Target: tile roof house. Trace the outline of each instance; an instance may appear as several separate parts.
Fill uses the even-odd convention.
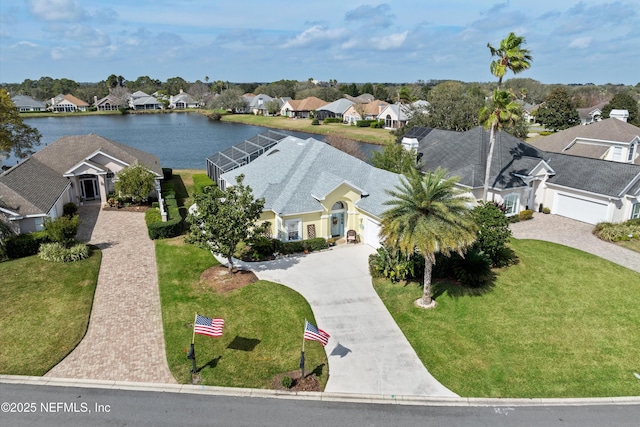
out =
[[[68,112],[87,111],[89,104],[86,102],[70,94],[62,95],[64,94],[60,94],[55,97],[51,99],[51,110],[55,112]]]
[[[371,100],[370,102],[364,103],[355,103],[345,111],[344,115],[345,123],[355,124],[359,120],[376,120],[383,110],[389,105],[386,101],[376,100]]]
[[[525,209],[539,210],[542,206],[550,208],[552,213],[593,224],[604,221],[617,222],[640,216],[640,165],[616,162],[544,151],[502,131],[497,136],[490,178],[489,199],[505,204],[508,215],[514,215]],[[459,186],[467,190],[477,200],[482,199],[482,195],[489,141],[489,132],[480,127],[464,132],[458,132],[419,127],[413,127],[403,138],[404,146],[415,147],[424,160],[424,171],[445,167],[451,175],[460,177]]]
[[[14,95],[11,99],[16,108],[21,112],[31,112],[46,111],[46,104],[42,102],[36,100],[28,96],[22,95]]]
[[[107,201],[106,196],[114,190],[114,179],[119,171],[125,167],[136,163],[142,164],[156,175],[156,189],[159,190],[159,181],[163,175],[158,157],[94,134],[67,136],[60,138],[0,175],[0,211],[19,232],[24,233],[42,229],[45,218],[55,218],[63,214],[63,204],[70,202],[78,203],[84,200],[99,200],[104,205]]]
[[[329,103],[316,97],[308,97],[301,100],[288,100],[281,108],[280,112],[281,116],[296,118],[308,118],[311,116],[311,112],[323,107]]]
[[[265,204],[261,220],[271,222],[271,235],[285,241],[292,241],[316,237],[341,237],[350,229],[357,231],[361,241],[374,247],[379,247],[380,216],[387,209],[383,204],[388,198],[385,189],[391,189],[400,182],[400,175],[376,168],[325,143],[311,138],[305,140],[292,136],[287,136],[279,141],[275,146],[249,163],[222,174],[220,178],[223,187],[234,184],[236,176],[245,174],[244,183],[251,187],[255,198],[265,197]]]
[[[586,126],[579,125],[545,136],[534,139],[529,143],[545,151],[601,159],[619,162],[640,164],[640,154],[638,148],[640,144],[640,128],[626,122],[613,118],[608,118]]]

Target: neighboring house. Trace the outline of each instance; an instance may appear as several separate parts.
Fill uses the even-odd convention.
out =
[[[75,97],[75,96],[68,94],[64,95],[60,94],[55,97],[51,99],[51,103],[50,107],[52,111],[57,112],[68,112],[87,111],[89,104],[86,102]]]
[[[346,110],[344,114],[344,123],[355,124],[359,120],[376,120],[383,110],[389,105],[386,101],[374,100],[366,103],[355,103]]]
[[[366,104],[374,101],[375,97],[367,92],[356,97],[350,96],[352,95],[345,94],[344,97],[357,104],[359,103],[362,104]]]
[[[262,115],[266,116],[270,114],[267,112],[266,104],[274,99],[268,95],[264,94],[253,95],[253,94],[243,96],[247,104],[245,111],[252,114],[257,115]]]
[[[408,105],[402,104],[391,104],[386,106],[380,113],[377,118],[385,121],[385,129],[391,129],[389,130],[397,129],[405,125],[409,119],[408,115],[411,110],[419,111],[420,110],[426,112],[428,108],[429,104],[427,101],[418,100]]]
[[[106,195],[114,191],[114,180],[120,170],[129,165],[137,163],[142,164],[156,175],[156,190],[158,194],[163,173],[158,157],[153,155],[93,134],[74,136],[65,136],[48,145],[28,158],[0,175],[0,211],[20,233],[42,230],[45,218],[56,218],[62,215],[64,204],[70,202],[79,203],[84,200],[98,200],[104,205],[107,201]]]
[[[129,107],[135,110],[155,110],[162,109],[162,105],[158,99],[141,91],[135,91],[130,97],[128,101],[129,103]]]
[[[46,111],[46,104],[42,102],[36,100],[28,96],[22,95],[17,95],[11,98],[11,99],[16,108],[21,112],[35,112]]]
[[[581,125],[585,125],[595,123],[601,121],[602,110],[607,103],[608,102],[603,102],[596,105],[590,107],[582,108],[578,108],[577,110],[581,123]]]
[[[241,160],[244,164],[222,174],[218,177],[209,175],[223,188],[234,184],[236,176],[245,174],[244,183],[252,188],[254,197],[266,199],[261,220],[271,223],[270,234],[283,241],[294,241],[317,237],[342,237],[351,229],[357,232],[361,241],[376,248],[380,246],[380,217],[388,207],[383,204],[390,198],[385,191],[400,183],[399,175],[374,167],[323,142],[310,138],[305,140],[291,136],[284,136],[267,151],[248,162]]]
[[[508,215],[515,215],[525,209],[539,210],[543,207],[549,207],[552,213],[592,224],[604,221],[619,222],[640,216],[640,166],[557,153],[546,152],[501,131],[497,136],[490,175],[490,188],[488,199],[504,204]],[[458,132],[418,127],[414,127],[408,131],[403,140],[409,146],[417,140],[417,151],[426,161],[425,171],[441,167],[446,168],[452,176],[460,176],[459,187],[465,189],[477,200],[482,199],[486,160],[489,144],[489,132],[480,127],[464,132]]]
[[[523,115],[524,120],[528,123],[534,123],[535,121],[535,112],[539,106],[540,105],[534,105],[527,103],[522,100],[516,100],[516,103],[518,103],[522,109]]]
[[[578,125],[546,136],[533,139],[530,143],[534,146],[545,151],[608,160],[618,162],[640,164],[640,155],[639,151],[640,139],[640,128],[619,119],[610,118],[585,126]]]
[[[192,96],[180,89],[180,93],[174,96],[170,96],[169,103],[168,107],[172,109],[179,109],[198,108],[199,104]]]
[[[308,118],[311,116],[311,112],[318,110],[329,103],[316,97],[308,97],[301,100],[287,100],[281,108],[280,112],[281,116],[293,118]]]
[[[117,110],[120,108],[126,108],[129,106],[127,100],[121,100],[113,95],[109,94],[98,101],[97,96],[94,96],[94,107],[99,111],[112,111]]]
[[[343,119],[345,113],[354,103],[354,102],[345,98],[341,98],[322,107],[316,110],[316,116],[319,120],[323,120],[326,118],[336,118]]]

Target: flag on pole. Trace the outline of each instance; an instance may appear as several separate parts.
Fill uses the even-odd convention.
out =
[[[318,328],[314,325],[305,320],[305,324],[304,339],[307,340],[314,340],[320,342],[323,347],[327,344],[329,339],[330,335],[324,331]]]
[[[199,334],[205,335],[213,337],[219,337],[223,335],[224,320],[220,318],[210,318],[203,316],[197,314],[194,326],[194,333]]]

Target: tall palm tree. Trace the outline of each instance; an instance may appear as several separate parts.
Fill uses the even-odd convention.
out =
[[[423,296],[416,301],[416,305],[426,308],[436,306],[431,296],[431,275],[436,253],[448,255],[453,252],[462,253],[463,249],[471,245],[476,239],[477,226],[468,213],[472,199],[462,195],[462,191],[455,187],[458,180],[455,176],[447,178],[447,171],[439,167],[434,173],[428,173],[423,176],[418,170],[411,168],[402,179],[401,183],[387,193],[394,198],[384,203],[392,207],[383,213],[381,235],[385,237],[387,242],[408,254],[417,251],[425,257]]]
[[[513,101],[513,96],[510,92],[501,90],[495,90],[490,104],[482,108],[479,114],[479,120],[483,124],[485,129],[490,129],[490,139],[489,152],[487,157],[483,193],[483,202],[487,202],[487,198],[495,141],[495,137],[496,131],[502,130],[506,125],[513,124],[519,117],[520,111],[520,107],[517,103]]]
[[[515,75],[530,68],[530,62],[533,59],[529,50],[521,47],[525,42],[525,38],[521,36],[517,36],[512,31],[505,39],[501,40],[499,47],[495,49],[489,42],[487,45],[491,52],[492,57],[497,56],[498,58],[490,63],[490,69],[492,73],[499,78],[498,85],[498,89],[500,89],[504,75],[506,74],[507,70],[511,70]]]

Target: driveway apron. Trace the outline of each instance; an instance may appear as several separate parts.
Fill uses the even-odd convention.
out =
[[[612,243],[603,241],[592,234],[593,225],[552,214],[536,214],[532,220],[522,221],[510,225],[513,236],[518,239],[529,239],[542,240],[560,244],[584,251],[600,257],[640,273],[640,253],[621,247]]]
[[[79,239],[85,239],[102,249],[102,260],[87,333],[78,346],[62,361],[45,375],[53,377],[139,382],[176,383],[167,365],[155,258],[155,246],[148,236],[143,213],[100,210],[100,206],[81,207],[79,213],[83,223],[79,231]],[[91,222],[97,214],[96,226],[91,229]]]
[[[329,378],[325,391],[330,392],[353,393],[391,396],[458,396],[441,384],[431,376],[374,290],[368,270],[368,256],[375,251],[365,244],[353,245],[341,245],[327,251],[285,258],[263,263],[251,263],[250,267],[260,279],[268,280],[283,284],[299,292],[310,304],[319,327],[332,335],[325,349],[329,363]]]

